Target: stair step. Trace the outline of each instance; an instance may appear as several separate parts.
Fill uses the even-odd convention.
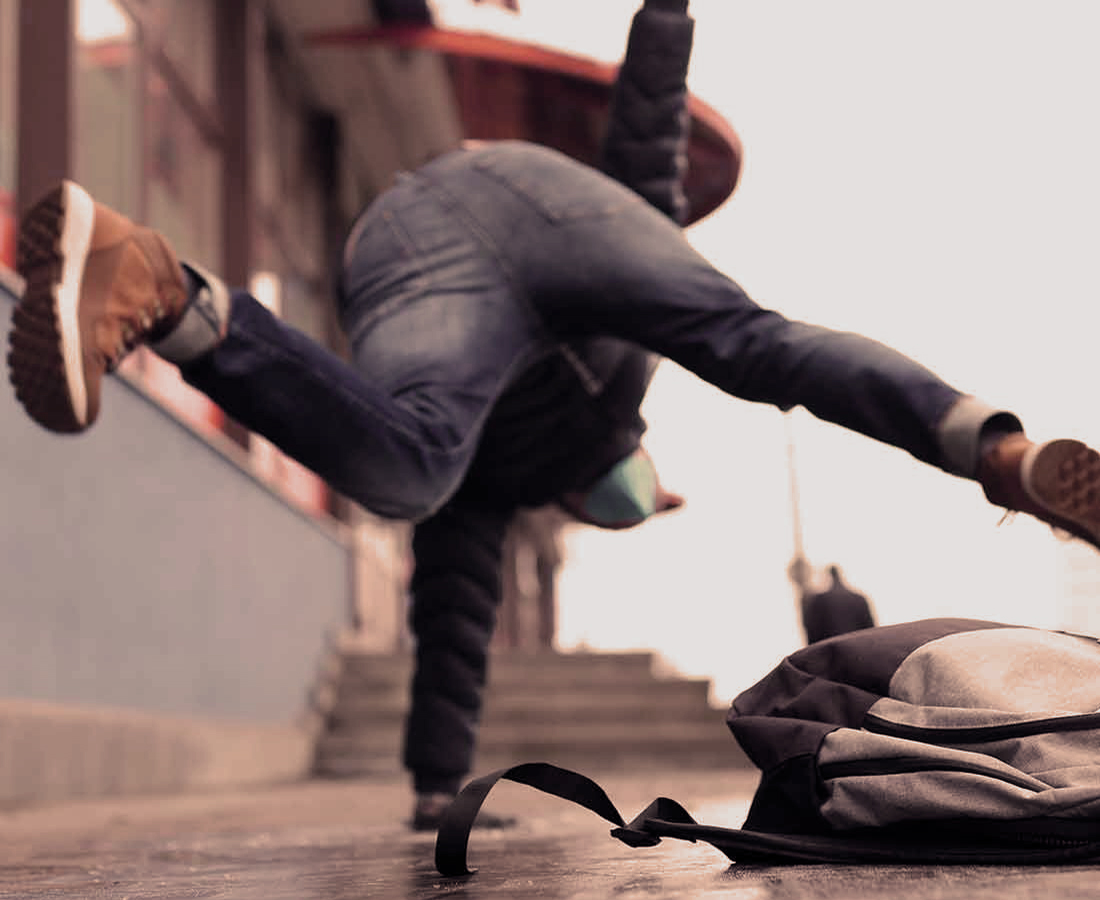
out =
[[[528,712],[502,714],[499,710],[486,710],[482,722],[482,730],[503,725],[526,729],[555,729],[573,726],[598,727],[621,724],[634,729],[636,735],[654,716],[673,725],[686,726],[723,720],[724,713],[710,709],[691,706],[672,708],[656,713],[651,709],[642,710],[637,714],[620,714],[611,716],[596,708],[578,711],[564,710],[551,715]],[[336,710],[326,718],[326,730],[334,734],[341,734],[403,728],[406,713],[405,709],[395,709],[383,715],[375,714],[369,717],[344,717]]]
[[[693,721],[674,721],[659,719],[647,722],[631,721],[605,721],[598,724],[581,721],[568,721],[528,723],[511,720],[485,720],[479,731],[479,745],[486,748],[498,743],[512,745],[531,743],[545,744],[554,743],[580,747],[590,743],[617,742],[624,743],[700,740],[734,741],[720,715],[710,719],[699,718]],[[365,751],[392,748],[400,743],[401,727],[387,728],[369,724],[358,727],[334,728],[326,733],[324,740],[334,746],[355,746]]]
[[[503,686],[551,682],[555,684],[623,684],[654,677],[654,656],[650,653],[588,653],[568,654],[546,653],[527,656],[509,653],[492,655],[489,665],[489,683]],[[412,675],[412,661],[409,657],[377,654],[357,654],[343,657],[340,678],[342,682],[367,689],[407,685]]]
[[[708,705],[709,679],[659,676],[655,655],[651,652],[546,654],[499,653],[492,655],[482,724],[478,736],[478,766],[545,760],[571,766],[673,764],[679,766],[742,767],[750,765],[725,725],[726,710]],[[325,698],[325,728],[315,747],[315,768],[318,774],[339,777],[398,770],[412,669],[411,656],[345,651],[320,695]]]
[[[623,716],[646,716],[660,710],[689,709],[708,710],[709,681],[699,679],[677,679],[595,687],[581,690],[573,686],[556,687],[549,691],[537,685],[502,686],[491,682],[485,693],[485,715],[514,715],[525,719],[569,714]],[[365,690],[341,683],[329,714],[340,720],[360,720],[404,714],[409,702],[408,688],[385,690]]]
[[[583,739],[576,733],[566,740],[561,734],[513,733],[508,735],[484,733],[479,743],[476,766],[480,769],[533,761],[546,761],[568,766],[592,766],[599,762],[609,762],[617,765],[672,764],[677,766],[704,765],[744,768],[752,766],[731,735],[716,729],[708,729],[706,733],[686,733],[682,730],[642,734],[636,725],[633,729],[584,729]],[[387,741],[329,735],[317,746],[316,765],[318,770],[331,775],[351,775],[400,767],[400,739],[393,736]]]

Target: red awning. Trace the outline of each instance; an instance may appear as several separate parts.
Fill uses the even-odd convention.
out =
[[[465,32],[426,26],[386,26],[370,28],[353,27],[304,35],[308,48],[371,46],[437,51],[446,59],[465,136],[472,140],[524,139],[551,146],[587,163],[596,163],[615,74],[615,66],[536,45],[478,32]],[[736,132],[719,113],[696,96],[689,96],[689,110],[692,118],[685,189],[689,202],[689,223],[703,218],[722,204],[735,189],[741,169],[742,147]]]

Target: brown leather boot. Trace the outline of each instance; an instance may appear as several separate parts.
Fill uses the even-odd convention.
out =
[[[1059,439],[1037,445],[1021,433],[1007,435],[984,454],[979,464],[978,479],[989,501],[1007,509],[1027,513],[1054,527],[1068,532],[1100,549],[1100,454],[1080,441],[1069,439]]]
[[[90,427],[99,412],[101,379],[136,345],[168,334],[187,302],[182,270],[174,253],[160,234],[136,225],[121,214],[93,200],[84,189],[67,180],[29,209],[20,224],[16,267],[26,282],[25,294],[13,314],[8,360],[11,383],[29,415],[45,428],[59,432],[78,432]]]

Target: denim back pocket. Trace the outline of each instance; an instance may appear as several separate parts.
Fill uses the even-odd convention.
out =
[[[610,216],[632,203],[641,201],[639,197],[603,174],[550,148],[521,142],[509,141],[479,150],[473,168],[528,203],[551,223],[563,223]]]

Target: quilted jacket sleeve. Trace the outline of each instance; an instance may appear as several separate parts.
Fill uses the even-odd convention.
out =
[[[503,539],[512,512],[469,502],[457,496],[431,517],[415,526],[412,547],[416,563],[411,584],[410,624],[416,637],[416,666],[411,689],[411,703],[406,726],[404,760],[419,791],[455,792],[472,765],[488,663],[488,650],[501,595],[501,558]]]
[[[680,224],[685,222],[688,210],[682,181],[686,169],[690,117],[688,112],[686,79],[693,41],[694,21],[687,13],[687,0],[650,0],[634,16],[625,54],[614,86],[600,164],[603,171],[637,192],[653,205]]]

